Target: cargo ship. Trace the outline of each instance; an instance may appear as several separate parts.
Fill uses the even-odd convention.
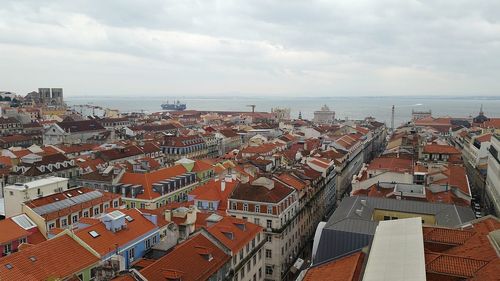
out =
[[[170,104],[167,100],[165,103],[161,104],[162,109],[165,110],[170,110],[181,111],[186,109],[186,105],[185,103],[181,103],[178,100]]]

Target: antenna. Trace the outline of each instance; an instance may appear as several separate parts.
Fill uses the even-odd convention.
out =
[[[392,105],[391,123],[391,134],[395,133],[394,132],[394,119],[395,111],[395,107],[396,106]]]
[[[247,107],[251,107],[252,109],[252,113],[256,112],[255,111],[255,109],[256,105],[254,104],[250,104],[252,105],[247,105]]]

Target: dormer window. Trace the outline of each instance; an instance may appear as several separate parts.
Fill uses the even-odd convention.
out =
[[[246,230],[246,226],[245,223],[234,223],[236,227],[237,226],[240,230],[244,231]]]
[[[234,240],[234,234],[232,232],[228,231],[222,231],[222,232],[228,239],[233,240]]]

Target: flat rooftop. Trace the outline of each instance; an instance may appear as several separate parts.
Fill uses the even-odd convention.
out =
[[[410,218],[404,219],[385,221],[380,221],[376,230],[365,271],[363,281],[426,281],[426,273],[424,249],[422,225],[420,218]]]
[[[34,188],[39,188],[37,187],[53,184],[69,182],[67,178],[57,177],[49,177],[47,178],[41,179],[25,183],[17,183],[13,185],[9,185],[4,188],[7,189],[11,189],[24,190],[26,185],[29,189]]]

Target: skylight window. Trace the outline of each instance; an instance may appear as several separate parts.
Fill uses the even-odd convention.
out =
[[[132,222],[134,219],[128,215],[124,218],[129,222]]]
[[[83,194],[83,193],[81,190],[77,190],[77,191],[79,194]]]
[[[89,234],[94,238],[95,238],[101,235],[95,231],[90,231]]]
[[[5,267],[10,270],[11,269],[13,268],[12,264],[8,263],[4,265],[6,266]]]
[[[30,256],[29,259],[33,262],[34,262],[38,259],[34,256]]]

